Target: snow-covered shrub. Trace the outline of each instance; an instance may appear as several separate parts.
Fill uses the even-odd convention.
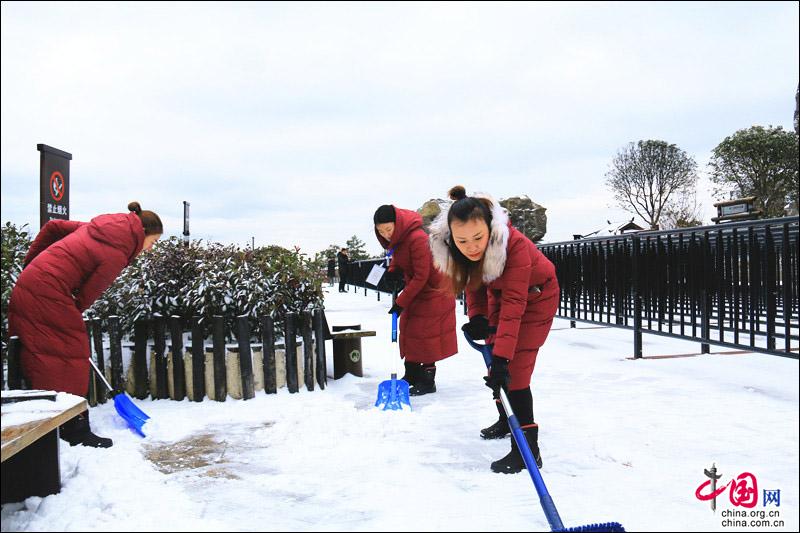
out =
[[[114,314],[119,315],[124,333],[131,334],[135,319],[150,317],[156,312],[166,317],[176,315],[186,318],[200,316],[206,328],[214,315],[226,316],[226,334],[229,340],[236,337],[236,316],[248,315],[253,337],[260,334],[259,320],[261,316],[272,315],[277,328],[283,328],[283,314],[290,311],[302,311],[321,302],[321,276],[303,254],[276,246],[272,246],[245,251],[235,246],[212,243],[204,246],[194,240],[188,247],[175,237],[157,243],[149,253],[142,254],[117,280],[92,307],[92,312],[103,319]]]
[[[25,230],[27,223],[19,227],[7,221],[0,231],[0,235],[2,254],[0,265],[2,271],[0,277],[0,283],[2,287],[2,344],[4,349],[7,342],[7,330],[8,326],[7,319],[8,305],[12,289],[22,269],[23,261],[31,245],[30,234]]]

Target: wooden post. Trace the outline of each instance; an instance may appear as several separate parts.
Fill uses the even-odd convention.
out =
[[[164,317],[160,314],[156,314],[153,321],[154,353],[155,366],[156,392],[158,399],[169,399],[167,382],[168,378],[166,354],[166,345],[165,330],[166,326]]]
[[[247,314],[237,317],[238,333],[239,358],[242,389],[242,396],[245,400],[254,398],[254,383],[252,359],[250,341],[250,329]]]
[[[111,315],[108,319],[109,338],[110,348],[110,355],[109,359],[111,367],[111,385],[116,390],[121,390],[123,385],[123,367],[121,351],[121,338],[119,317]]]
[[[213,320],[213,360],[214,382],[215,390],[214,392],[216,401],[225,401],[227,394],[226,351],[225,342],[225,320],[223,316],[219,315],[214,315]]]
[[[273,394],[277,392],[276,375],[275,349],[274,344],[274,323],[272,317],[268,316],[261,317],[262,333],[262,347],[264,380],[264,390],[266,394]]]
[[[172,315],[169,320],[173,369],[172,375],[173,381],[172,398],[176,400],[183,400],[186,395],[185,378],[185,372],[183,354],[183,322],[180,316]]]
[[[9,338],[8,351],[8,386],[10,390],[23,389],[23,382],[20,361],[20,352],[21,344],[18,336],[13,336]]]
[[[205,387],[205,352],[204,343],[205,337],[201,321],[201,317],[195,316],[192,321],[192,379],[193,395],[194,401],[201,402],[206,394]]]
[[[103,345],[102,332],[102,324],[99,318],[92,319],[92,338],[94,345],[94,349],[96,357],[96,361],[98,368],[105,378],[105,366]],[[99,382],[96,391],[97,403],[104,404],[107,400],[107,387],[101,382]]]
[[[142,318],[134,322],[134,349],[133,358],[134,396],[138,399],[146,399],[148,392],[147,353],[148,327],[148,322]]]
[[[323,319],[323,309],[316,309],[314,312],[314,328],[316,344],[316,379],[320,389],[324,390],[327,380],[327,367],[325,349],[325,335]]]
[[[94,369],[90,366],[88,369],[89,376],[88,377],[88,388],[86,394],[86,398],[89,406],[94,408],[97,404],[97,396],[96,394],[97,384],[95,380],[99,379],[95,374]],[[84,325],[87,333],[88,349],[87,357],[92,358],[91,348],[92,336],[91,319],[87,318],[84,318]]]
[[[296,313],[289,313],[285,314],[285,335],[284,339],[286,363],[286,379],[287,387],[290,393],[295,393],[299,391],[297,368],[296,331]]]
[[[313,367],[314,363],[312,337],[312,312],[307,310],[303,312],[302,331],[304,359],[304,379],[307,390],[314,391],[314,378]]]

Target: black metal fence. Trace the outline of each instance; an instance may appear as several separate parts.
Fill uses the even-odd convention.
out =
[[[710,344],[797,358],[799,341],[798,320],[798,216],[775,219],[732,223],[668,231],[657,231],[539,245],[540,250],[554,263],[561,288],[560,304],[557,316],[575,321],[598,323],[634,330],[634,357],[642,357],[642,332],[700,341],[703,353],[708,353]]]
[[[347,284],[366,289],[370,289],[385,293],[392,293],[395,282],[388,280],[386,275],[381,279],[377,287],[368,283],[366,281],[372,269],[375,265],[385,266],[385,260],[381,258],[379,259],[371,259],[367,260],[353,261],[348,264],[348,269],[345,278]],[[403,288],[404,284],[403,279],[396,280],[398,293]]]
[[[385,275],[381,280],[377,287],[369,284],[366,280],[374,265],[384,265],[385,259],[372,259],[350,262],[348,272],[345,278],[347,284],[359,288],[363,288],[366,297],[368,289],[375,290],[379,301],[381,292],[391,294],[395,288],[396,282],[396,291],[399,292],[404,288],[404,280],[401,278],[396,280],[387,280]],[[465,316],[467,313],[467,309],[464,294],[458,295],[457,299],[462,305]]]

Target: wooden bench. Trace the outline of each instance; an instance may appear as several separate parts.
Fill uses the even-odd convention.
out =
[[[60,492],[61,484],[59,458],[59,426],[88,409],[86,399],[74,396],[62,396],[56,399],[54,393],[46,391],[10,390],[1,392],[2,404],[0,410],[2,481],[2,503],[19,502],[31,496],[45,496]]]

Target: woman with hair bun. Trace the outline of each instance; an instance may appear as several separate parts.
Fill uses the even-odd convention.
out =
[[[163,232],[163,224],[156,213],[143,210],[138,202],[128,204],[128,213],[100,215],[87,222],[64,220],[51,220],[44,225],[33,242],[23,262],[23,268],[11,293],[8,310],[9,334],[18,336],[21,344],[20,359],[24,377],[33,389],[51,390],[85,396],[88,390],[90,346],[82,315],[140,253],[151,248]],[[113,444],[111,439],[99,437],[90,431],[88,410],[61,426],[60,437],[73,445],[109,447]]]
[[[480,432],[485,439],[502,438],[511,432],[498,398],[501,386],[505,389],[539,468],[542,464],[538,441],[538,425],[534,422],[530,384],[537,355],[549,332],[559,301],[559,287],[553,265],[526,236],[512,226],[503,208],[488,195],[467,196],[463,186],[455,186],[448,192],[454,203],[431,224],[430,242],[435,266],[448,277],[454,295],[466,290],[469,320],[462,328],[474,339],[484,339],[493,346],[491,368],[485,382],[493,391],[500,417],[498,421]],[[497,473],[516,473],[526,468],[515,441],[511,438],[511,452],[490,466]]]

